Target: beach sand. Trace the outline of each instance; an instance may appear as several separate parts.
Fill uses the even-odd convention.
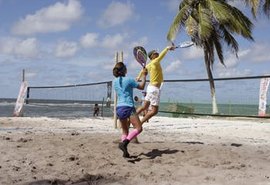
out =
[[[115,185],[202,185],[270,185],[270,120],[262,119],[215,119],[210,117],[198,118],[177,118],[155,117],[151,119],[149,123],[144,123],[144,130],[138,138],[140,143],[130,143],[129,150],[132,158],[127,159],[122,157],[122,152],[117,148],[120,136],[120,130],[114,128],[113,119],[109,118],[60,119],[54,118],[31,118],[24,117],[20,118],[0,118],[0,185],[7,185],[21,184],[26,185],[69,184],[86,185],[90,184]]]

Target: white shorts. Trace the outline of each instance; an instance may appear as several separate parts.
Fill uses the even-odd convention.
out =
[[[157,106],[159,105],[160,97],[160,89],[157,87],[156,86],[148,85],[147,90],[147,91],[145,99],[146,101],[150,101],[150,105]]]

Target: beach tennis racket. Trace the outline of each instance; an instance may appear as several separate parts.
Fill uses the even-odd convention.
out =
[[[133,53],[135,58],[138,63],[139,63],[144,69],[147,61],[147,53],[145,49],[141,46],[136,46],[135,48],[134,46]]]
[[[183,42],[176,46],[175,48],[187,48],[192,46],[195,44],[191,41],[187,41]]]

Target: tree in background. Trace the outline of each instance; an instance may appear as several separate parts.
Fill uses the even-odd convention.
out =
[[[237,57],[238,49],[238,43],[232,34],[238,34],[249,40],[253,41],[252,33],[253,23],[238,9],[230,5],[224,0],[184,0],[180,2],[179,10],[170,27],[167,35],[167,39],[172,42],[174,41],[180,30],[185,28],[187,33],[196,46],[202,48],[204,52],[204,60],[207,73],[209,79],[212,102],[212,113],[217,115],[218,111],[215,90],[215,85],[212,72],[215,55],[215,53],[220,61],[225,67],[223,53],[223,46],[225,43]]]

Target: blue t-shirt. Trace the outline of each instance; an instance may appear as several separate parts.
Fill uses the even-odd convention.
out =
[[[117,96],[117,107],[121,106],[125,106],[134,107],[133,94],[133,88],[137,88],[139,84],[133,79],[129,77],[117,77],[113,82],[114,88],[116,92]]]

